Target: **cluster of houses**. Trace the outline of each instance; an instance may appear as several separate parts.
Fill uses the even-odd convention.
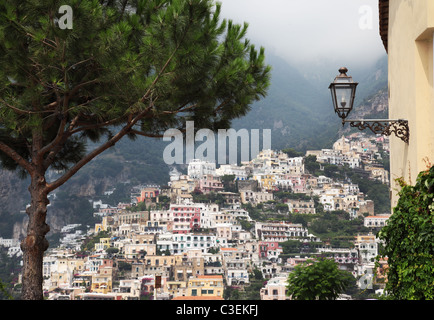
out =
[[[382,154],[389,154],[389,136],[366,137],[362,132],[356,132],[346,137],[343,136],[333,144],[333,149],[311,150],[307,151],[306,155],[315,155],[318,162],[339,165],[346,165],[353,169],[363,169],[368,175],[370,179],[377,180],[385,184],[389,184],[389,173],[383,165],[377,162],[382,159]]]
[[[155,299],[159,300],[178,299],[224,299],[224,289],[228,287],[242,288],[249,285],[253,273],[259,271],[267,281],[260,294],[262,300],[290,299],[285,293],[285,280],[295,266],[306,261],[308,256],[282,257],[283,249],[281,243],[290,240],[321,244],[321,240],[302,225],[283,221],[254,221],[242,204],[258,205],[274,202],[274,192],[283,190],[306,195],[303,199],[288,199],[284,204],[289,208],[281,213],[317,214],[313,197],[317,196],[324,210],[344,210],[353,218],[365,214],[365,226],[378,229],[387,222],[388,215],[374,215],[374,204],[361,193],[357,185],[307,173],[304,166],[304,157],[290,157],[282,151],[262,150],[254,160],[236,165],[222,165],[217,169],[215,163],[199,160],[189,162],[187,174],[182,174],[175,169],[171,171],[168,186],[140,186],[133,191],[130,203],[120,203],[114,208],[100,201],[93,202],[95,214],[101,217],[101,222],[97,224],[86,234],[78,230],[79,225],[67,225],[62,230],[63,235],[60,247],[48,250],[44,259],[44,290],[49,299]],[[356,236],[353,249],[339,249],[321,246],[316,249],[318,254],[325,254],[333,258],[342,269],[350,271],[358,280],[361,287],[366,286],[366,275],[371,274],[378,251],[378,242],[373,234]],[[341,165],[346,163],[356,167],[374,166],[374,161],[379,155],[378,146],[363,136],[353,136],[336,141],[332,150],[309,151],[308,155],[315,153],[318,161]],[[102,235],[95,244],[91,255],[79,255],[83,241],[89,234]],[[217,194],[223,200],[219,202],[194,201],[194,194],[201,195]],[[227,191],[224,183],[227,179],[237,186],[236,191]],[[147,210],[139,211],[134,209],[138,203],[144,203]],[[167,201],[165,207],[159,205],[164,196]]]

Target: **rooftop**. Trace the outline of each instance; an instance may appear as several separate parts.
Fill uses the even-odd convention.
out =
[[[389,0],[379,0],[379,28],[380,36],[383,42],[383,44],[386,50],[387,53],[388,49],[388,35],[389,15]]]
[[[223,279],[223,276],[221,275],[197,275],[197,277],[195,278],[200,279]]]

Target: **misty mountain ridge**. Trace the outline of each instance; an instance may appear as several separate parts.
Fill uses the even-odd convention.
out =
[[[341,121],[334,112],[328,87],[331,81],[326,77],[321,81],[311,81],[304,76],[293,66],[276,56],[268,55],[268,62],[272,67],[272,77],[268,95],[251,106],[251,111],[245,116],[232,122],[232,128],[236,130],[243,129],[271,129],[271,148],[277,150],[287,148],[292,148],[302,152],[311,149],[329,148],[342,135],[342,128]],[[94,179],[104,181],[104,185],[110,184],[107,178],[112,177],[133,183],[147,183],[166,184],[169,179],[169,172],[172,166],[167,165],[163,158],[163,151],[170,143],[160,139],[139,137],[134,141],[124,139],[89,163],[72,179],[77,181],[70,184],[74,186],[74,193],[85,194],[90,190],[97,193],[106,187],[99,187],[85,188],[86,180]],[[387,92],[387,56],[370,69],[358,71],[354,76],[354,80],[359,82],[354,116],[363,110],[367,111],[363,115],[367,117],[372,113],[379,113],[374,104],[379,101],[372,98],[376,95]],[[186,164],[176,167],[180,170],[186,172]],[[337,73],[337,68],[329,77],[333,80]],[[381,100],[384,106],[384,96]]]
[[[251,110],[245,117],[233,121],[233,128],[263,129],[267,128],[272,130],[272,149],[293,148],[300,151],[304,151],[308,149],[317,149],[329,147],[337,139],[341,121],[334,112],[329,89],[329,85],[338,74],[338,69],[343,66],[332,66],[326,63],[309,68],[303,66],[294,67],[278,56],[268,55],[268,62],[272,67],[272,74],[271,85],[267,97],[253,104]],[[359,83],[357,88],[354,109],[355,114],[359,108],[366,108],[365,100],[386,89],[388,73],[387,68],[387,56],[384,56],[376,63],[368,68],[357,68],[348,71],[348,75],[352,76],[354,81]],[[301,73],[300,69],[306,72]]]
[[[339,66],[331,66],[326,64],[321,67],[315,65],[314,74],[309,68],[301,67],[306,72],[302,74],[297,67],[293,66],[277,56],[268,55],[267,59],[272,68],[271,84],[267,96],[253,104],[249,113],[242,118],[233,121],[232,129],[271,129],[271,147],[275,150],[290,148],[303,152],[307,150],[329,148],[343,133],[340,119],[334,112],[328,87],[338,73]],[[168,184],[170,167],[164,162],[163,151],[170,144],[159,139],[139,137],[134,141],[124,139],[89,163],[55,192],[65,193],[79,197],[99,197],[105,191],[125,182],[135,185],[140,184]],[[383,57],[371,68],[353,70],[348,65],[349,73],[358,84],[354,115],[361,113],[367,119],[371,113],[381,113],[387,117],[387,57]],[[2,208],[0,219],[4,222],[0,229],[0,236],[9,237],[5,230],[11,230],[3,224],[10,220],[12,215],[18,218],[17,214],[25,208],[25,204],[29,197],[26,191],[29,183],[28,179],[17,181],[14,177],[15,173],[0,172],[0,201]],[[48,222],[54,231],[66,223],[77,223],[72,206],[57,210],[54,205],[50,210]],[[186,173],[186,164],[178,168]],[[57,173],[51,172],[50,181]]]

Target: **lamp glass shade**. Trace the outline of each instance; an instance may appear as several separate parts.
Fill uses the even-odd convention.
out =
[[[356,88],[358,83],[353,82],[352,77],[347,76],[346,73],[347,69],[345,67],[340,69],[341,74],[335,78],[335,82],[331,83],[329,88],[331,92],[334,109],[338,116],[344,120],[352,110],[355,96]]]

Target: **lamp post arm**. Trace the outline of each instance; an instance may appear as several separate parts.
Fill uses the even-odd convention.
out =
[[[409,142],[409,130],[408,121],[400,119],[396,120],[386,119],[350,119],[346,120],[343,120],[343,124],[350,123],[350,126],[357,128],[360,130],[370,129],[373,133],[378,134],[389,136],[393,133],[402,140],[407,143]]]

